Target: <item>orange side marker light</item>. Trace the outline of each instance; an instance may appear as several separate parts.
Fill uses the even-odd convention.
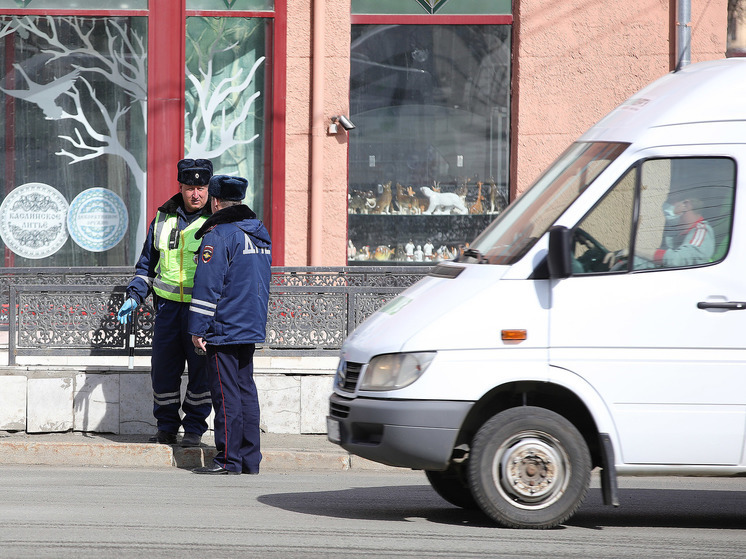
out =
[[[522,341],[527,339],[527,330],[523,329],[511,329],[507,330],[501,330],[501,337],[503,341]]]

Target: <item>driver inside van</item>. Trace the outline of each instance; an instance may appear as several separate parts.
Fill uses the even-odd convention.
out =
[[[670,192],[664,206],[666,225],[661,246],[657,249],[638,248],[635,253],[634,269],[681,267],[709,263],[715,253],[715,234],[712,228],[703,217],[701,212],[702,204],[699,199],[682,190]],[[607,254],[610,269],[621,259],[626,259],[628,250]]]

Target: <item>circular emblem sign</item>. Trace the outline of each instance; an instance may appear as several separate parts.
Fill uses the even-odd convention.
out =
[[[67,219],[67,225],[73,241],[81,247],[92,252],[101,252],[111,249],[119,243],[126,233],[128,222],[128,214],[125,204],[119,196],[110,190],[96,187],[88,189],[80,193],[71,203]]]
[[[67,239],[66,219],[68,208],[67,202],[62,194],[51,186],[41,183],[27,183],[12,190],[5,198],[0,206],[0,236],[7,247],[18,256],[31,259],[40,259],[53,255],[63,246]]]

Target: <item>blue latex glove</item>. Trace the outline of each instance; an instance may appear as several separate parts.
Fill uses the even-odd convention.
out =
[[[138,304],[134,298],[130,297],[123,304],[117,313],[117,317],[120,323],[124,324],[130,320],[130,317],[133,311],[137,308]]]

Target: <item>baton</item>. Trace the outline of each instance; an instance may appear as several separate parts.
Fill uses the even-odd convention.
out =
[[[135,318],[134,315],[138,309],[136,307],[132,314],[131,320],[127,320],[127,330],[126,334],[128,339],[128,350],[129,356],[128,369],[132,370],[134,366],[135,342],[134,323]]]

